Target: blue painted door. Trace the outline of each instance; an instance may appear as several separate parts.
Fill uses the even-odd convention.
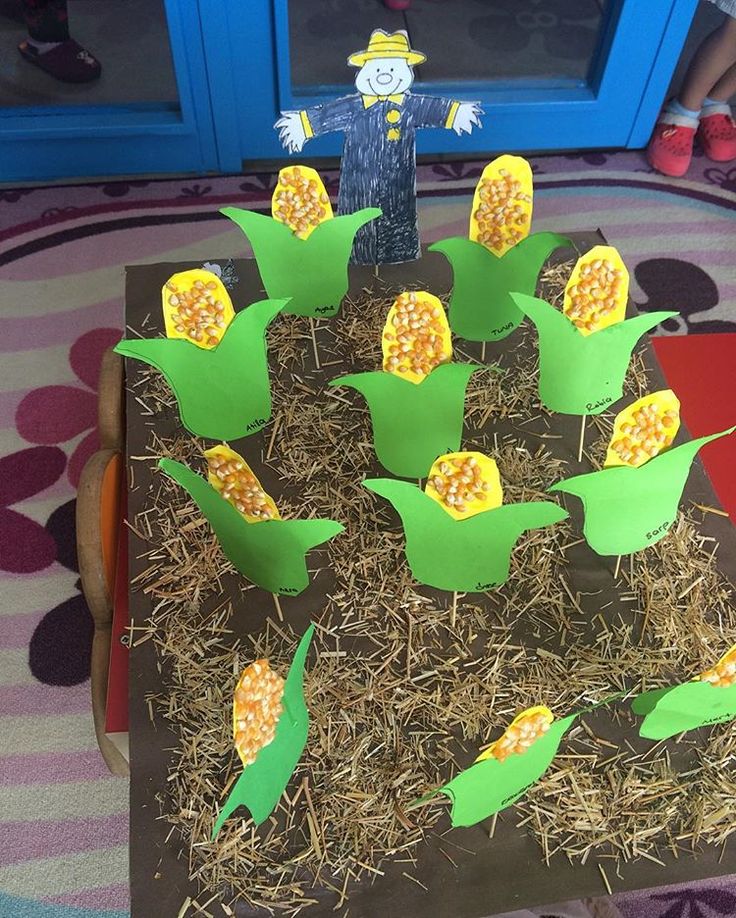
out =
[[[694,14],[697,0],[467,0],[414,0],[408,13],[391,13],[377,0],[254,0],[226,3],[221,0],[200,0],[204,14],[215,122],[223,170],[236,170],[245,162],[285,155],[271,126],[281,110],[296,110],[351,91],[355,71],[345,64],[348,52],[364,48],[372,28],[407,29],[413,46],[427,54],[427,62],[418,67],[414,90],[481,102],[485,111],[483,130],[459,139],[452,131],[428,130],[420,133],[418,153],[486,154],[490,152],[639,147],[646,143]],[[304,156],[337,155],[342,138],[335,134],[309,141]]]
[[[16,26],[4,21],[3,39],[9,44],[0,54],[0,181],[37,181],[72,177],[115,176],[150,173],[202,172],[219,168],[199,11],[197,0],[126,0],[122,3],[69,5],[71,33],[101,59],[103,77],[95,83],[76,85],[60,83],[22,59],[13,46],[26,36],[22,20]]]

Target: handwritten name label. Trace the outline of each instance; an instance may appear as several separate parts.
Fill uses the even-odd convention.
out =
[[[476,590],[481,591],[485,591],[492,588],[497,585],[493,582],[485,583],[476,583]]]
[[[533,781],[528,784],[519,791],[514,792],[514,793],[503,800],[500,807],[504,807],[512,803],[517,800],[525,794],[537,781]]]
[[[497,335],[501,334],[506,331],[510,330],[514,324],[512,320],[499,328],[492,329],[491,334],[493,335]]]
[[[299,593],[298,589],[290,587],[281,587],[278,592],[284,595],[295,595]]]
[[[647,532],[645,536],[647,541],[650,541],[656,537],[660,536],[670,528],[673,522],[674,521],[668,521],[659,525],[657,528]]]
[[[256,430],[262,427],[267,423],[265,419],[259,418],[253,421],[247,425],[246,429],[247,431]]]
[[[734,719],[736,719],[736,711],[732,711],[717,715],[712,717],[702,722],[703,726],[711,725],[720,723]]]
[[[315,307],[315,312],[321,314],[331,313],[335,307],[329,306]]]
[[[591,411],[599,408],[609,404],[613,401],[612,397],[606,397],[595,402],[590,402],[586,404],[586,411]]]

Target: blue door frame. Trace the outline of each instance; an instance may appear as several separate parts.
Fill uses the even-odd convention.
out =
[[[285,157],[272,126],[280,111],[317,103],[341,88],[322,88],[318,94],[294,95],[290,79],[287,0],[165,0],[180,103],[179,109],[122,107],[0,111],[0,181],[41,180],[59,177],[217,171],[240,172],[242,162]],[[699,0],[613,0],[589,83],[575,82],[416,84],[417,90],[483,102],[485,129],[463,139],[448,131],[423,131],[417,144],[419,153],[452,153],[470,156],[502,151],[638,147],[645,146]],[[309,158],[339,155],[342,137],[333,135],[310,141],[304,152]],[[351,76],[346,66],[346,86]]]

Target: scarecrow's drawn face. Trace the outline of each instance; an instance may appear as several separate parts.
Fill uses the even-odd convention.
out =
[[[404,58],[387,58],[368,60],[358,71],[355,82],[357,90],[363,95],[390,95],[402,93],[408,90],[414,81],[414,76],[412,68]]]

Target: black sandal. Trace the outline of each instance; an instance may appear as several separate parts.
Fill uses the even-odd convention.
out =
[[[97,59],[78,44],[75,40],[70,38],[60,43],[55,47],[41,54],[29,41],[24,41],[19,47],[19,52],[24,58],[60,81],[71,83],[79,83],[90,82],[100,77],[102,67]]]

